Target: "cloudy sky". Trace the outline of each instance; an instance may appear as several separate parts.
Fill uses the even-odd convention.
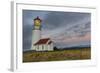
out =
[[[54,42],[54,45],[60,48],[61,47],[66,47],[79,46],[90,45],[91,37],[91,14],[89,13],[84,13],[80,12],[82,13],[76,12],[64,12],[48,11],[44,11],[28,10],[23,10],[23,49],[30,49],[31,47],[32,32],[33,24],[34,26],[33,22],[34,18],[36,18],[38,15],[39,17],[42,21],[42,28],[41,32],[42,34],[42,38],[46,38],[50,37]]]

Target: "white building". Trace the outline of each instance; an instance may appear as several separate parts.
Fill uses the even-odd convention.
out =
[[[51,38],[43,38],[45,39],[40,39],[39,41],[34,44],[34,49],[37,51],[52,51],[53,49],[53,42],[49,39]]]
[[[49,38],[43,38],[42,40],[41,35],[41,24],[42,20],[38,17],[34,19],[34,24],[32,32],[32,44],[31,49],[37,51],[52,51],[53,49],[53,43],[51,39]]]

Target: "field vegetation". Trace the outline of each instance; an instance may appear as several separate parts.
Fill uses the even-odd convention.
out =
[[[80,60],[91,59],[91,49],[89,48],[80,48],[76,49],[67,49],[65,50],[66,49],[62,50],[46,51],[42,52],[31,51],[27,51],[23,52],[23,62],[35,62],[48,61],[55,61],[68,60]]]

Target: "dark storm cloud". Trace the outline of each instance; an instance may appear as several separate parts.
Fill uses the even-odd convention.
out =
[[[32,33],[32,26],[26,25],[24,25],[23,30],[23,48],[26,49],[31,48],[30,45],[31,47],[31,43]]]
[[[45,11],[29,10],[23,10],[23,49],[30,49],[31,47],[32,32],[33,24],[33,19],[37,17],[38,15],[42,20],[42,37],[50,37],[52,40],[53,38],[56,43],[56,46],[70,46],[74,45],[89,44],[90,42],[89,33],[90,35],[91,29],[91,15],[90,13],[86,13],[72,12],[63,12],[49,11]],[[76,40],[78,40],[78,38],[82,39],[77,42]],[[73,39],[74,37],[74,41],[76,41],[76,42],[73,42],[72,38]],[[71,41],[67,40],[70,39]],[[86,41],[83,40],[87,39],[86,40]]]
[[[62,12],[50,12],[46,17],[43,22],[43,25],[44,23],[46,28],[44,29],[53,29],[63,26],[70,25],[70,24],[78,22],[83,19],[90,16],[89,13],[83,13],[69,12],[65,13],[67,12],[60,13]]]
[[[66,31],[71,31],[71,28],[73,32],[76,33],[80,33],[76,36],[79,37],[83,36],[87,33],[92,31],[90,31],[91,29],[90,24],[91,26],[90,22],[87,22],[82,25],[81,24],[79,25],[74,26],[70,28],[68,28],[70,29]]]
[[[31,13],[27,12],[28,11],[23,11],[23,49],[27,49],[30,48],[31,44],[31,37],[30,39],[31,34],[32,30],[31,32],[32,27],[31,23],[32,25],[32,21],[30,24],[28,21],[31,16]],[[30,21],[31,21],[31,20],[30,19]]]

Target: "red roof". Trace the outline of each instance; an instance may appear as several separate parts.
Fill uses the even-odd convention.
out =
[[[43,38],[45,39],[40,39],[39,41],[34,44],[35,45],[45,44],[51,39],[49,38]],[[47,44],[51,44],[52,41],[51,41]]]
[[[51,41],[49,42],[47,43],[50,44],[53,42]]]

